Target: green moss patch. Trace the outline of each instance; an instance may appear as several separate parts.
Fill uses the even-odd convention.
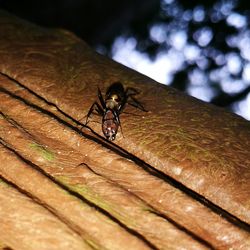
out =
[[[29,147],[35,151],[40,155],[42,156],[42,158],[48,161],[53,161],[55,157],[53,152],[52,152],[48,150],[43,146],[36,143],[32,143],[28,145],[30,146]]]

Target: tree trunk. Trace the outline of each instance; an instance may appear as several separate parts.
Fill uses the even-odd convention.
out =
[[[161,84],[95,53],[82,41],[67,31],[40,28],[1,11],[0,16],[0,136],[0,249],[120,249],[250,249],[249,227],[250,219],[250,123],[236,115],[188,96]],[[91,105],[98,100],[98,86],[103,94],[112,83],[120,81],[125,88],[136,88],[140,93],[136,97],[149,112],[143,111],[128,104],[120,116],[121,125],[115,141],[111,142],[104,139],[101,129],[101,117],[92,113],[88,125],[84,126],[87,114]]]

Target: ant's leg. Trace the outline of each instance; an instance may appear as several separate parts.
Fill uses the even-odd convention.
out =
[[[97,113],[100,115],[103,115],[104,112],[101,106],[96,102],[94,102],[90,108],[86,117],[86,120],[85,125],[87,125],[88,121],[88,120],[90,116],[94,111],[94,110],[98,112]]]
[[[137,90],[133,88],[130,87],[126,89],[125,96],[126,96],[123,101],[120,108],[120,113],[122,112],[124,108],[126,103],[145,112],[148,112],[139,101],[135,98],[133,96],[138,94],[141,93]],[[133,101],[128,101],[128,99],[130,99]]]
[[[146,112],[148,112],[139,101],[132,96],[130,94],[129,98],[132,99],[133,102],[127,102],[128,104],[134,107],[138,108],[143,111]]]
[[[126,90],[126,96],[130,96],[139,94],[140,92],[140,91],[134,88],[130,87],[129,86]]]
[[[140,91],[134,88],[130,87],[126,89],[126,102],[130,105],[134,107],[138,108],[143,111],[146,112],[148,112],[143,106],[134,96],[140,93]],[[128,99],[130,99],[133,101],[128,101]]]
[[[121,105],[120,109],[120,113],[122,112],[124,108],[126,103],[127,103],[129,97],[131,97],[131,96],[139,94],[139,91],[131,87],[128,87],[125,92],[125,97],[122,102]]]
[[[98,96],[103,109],[105,109],[106,105],[105,106],[105,101],[104,100],[101,92],[98,86]]]

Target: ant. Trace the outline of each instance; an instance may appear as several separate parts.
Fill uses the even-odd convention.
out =
[[[133,88],[128,88],[124,89],[123,85],[119,82],[115,82],[106,91],[105,97],[104,99],[101,92],[98,86],[98,96],[100,104],[96,101],[93,103],[88,112],[85,125],[87,125],[90,115],[95,111],[102,116],[102,130],[105,137],[110,141],[115,140],[118,129],[121,125],[119,116],[122,112],[124,108],[126,103],[139,109],[145,112],[147,112],[141,104],[133,96],[139,94],[137,90]]]

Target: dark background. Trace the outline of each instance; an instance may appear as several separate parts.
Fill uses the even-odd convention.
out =
[[[72,31],[101,53],[113,57],[115,52],[112,47],[117,37],[121,37],[125,40],[132,38],[135,42],[135,50],[154,61],[160,53],[166,53],[177,50],[168,37],[181,31],[185,38],[185,46],[193,46],[199,53],[199,57],[185,60],[179,69],[172,72],[171,81],[167,83],[177,89],[190,93],[192,89],[199,87],[204,92],[209,89],[210,96],[206,100],[232,110],[250,119],[250,111],[246,110],[250,107],[250,31],[249,27],[250,9],[249,0],[222,0],[218,1],[208,0],[199,1],[185,0],[102,0],[56,0],[52,1],[46,0],[0,0],[0,7],[20,17],[43,26],[64,28]],[[154,36],[152,32],[153,26],[161,36]]]

